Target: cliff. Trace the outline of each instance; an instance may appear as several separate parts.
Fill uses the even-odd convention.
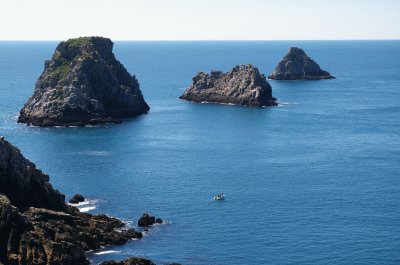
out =
[[[34,164],[23,157],[19,150],[1,137],[0,142],[0,264],[25,265],[82,265],[90,263],[85,255],[85,251],[111,245],[125,244],[129,239],[141,238],[142,234],[132,229],[124,228],[125,224],[117,219],[102,215],[91,215],[80,212],[75,208],[64,203],[64,195],[53,189],[49,182],[49,177],[36,168]]]

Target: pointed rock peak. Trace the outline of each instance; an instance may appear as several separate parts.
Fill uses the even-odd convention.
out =
[[[282,80],[310,80],[331,79],[335,79],[329,73],[321,69],[319,65],[312,59],[301,49],[297,47],[290,47],[289,51],[279,63],[274,70],[268,77],[269,79]]]

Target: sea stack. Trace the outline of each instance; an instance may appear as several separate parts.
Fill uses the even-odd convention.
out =
[[[140,90],[138,81],[135,76],[131,76],[121,63],[116,59],[112,51],[113,43],[110,39],[101,37],[81,37],[62,42],[58,45],[51,60],[46,61],[44,71],[36,83],[34,93],[29,99],[21,110],[19,115],[18,122],[38,126],[80,126],[113,122],[118,122],[124,118],[134,117],[148,112],[149,108]]]
[[[198,73],[193,79],[193,83],[184,93],[180,98],[189,101],[198,102],[221,103],[256,107],[271,106],[277,105],[276,99],[272,95],[272,90],[264,75],[255,67],[251,65],[243,65],[234,67],[231,71],[225,73],[218,71],[213,71],[209,74],[202,72]]]
[[[326,71],[322,70],[318,64],[305,53],[302,49],[295,47],[291,47],[288,52],[282,60],[276,67],[274,71],[268,76],[269,79],[282,80],[314,80],[331,79],[336,78],[332,76]]]
[[[0,264],[25,265],[29,264],[52,265],[58,264],[69,265],[85,265],[90,263],[85,254],[86,251],[97,249],[107,246],[124,244],[131,239],[138,239],[143,236],[140,232],[124,227],[124,223],[117,219],[102,214],[94,215],[79,212],[77,208],[67,205],[64,200],[65,196],[53,188],[49,182],[49,176],[36,168],[34,164],[25,158],[17,148],[12,145],[2,137],[0,137]]]

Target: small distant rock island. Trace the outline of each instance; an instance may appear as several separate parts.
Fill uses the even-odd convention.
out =
[[[336,78],[332,76],[326,71],[322,70],[318,64],[305,53],[302,49],[295,47],[291,47],[288,52],[283,59],[276,67],[272,73],[268,77],[269,79],[280,80],[314,80],[331,79]]]
[[[184,93],[180,98],[188,101],[199,102],[218,103],[231,104],[254,107],[273,106],[277,105],[277,100],[272,95],[272,90],[264,75],[255,67],[251,65],[240,65],[242,66],[237,66],[230,71],[226,73],[219,71],[213,71],[209,74],[202,72],[198,73],[193,79],[193,83]]]
[[[31,125],[47,127],[52,126],[82,126],[92,124],[112,123],[117,122],[124,118],[134,117],[148,112],[149,108],[142,95],[138,81],[135,76],[131,76],[121,63],[116,59],[112,51],[113,43],[110,39],[101,37],[81,37],[61,42],[57,47],[51,60],[46,61],[44,71],[37,81],[34,92],[21,110],[19,115],[18,122]]]
[[[118,219],[101,214],[93,215],[81,212],[76,208],[65,203],[65,196],[53,188],[49,181],[49,177],[23,156],[19,150],[0,136],[0,264],[9,265],[83,265],[90,264],[84,252],[102,248],[113,245],[121,245],[132,239],[142,239],[142,233],[126,227],[124,223]],[[149,260],[133,257],[122,262],[109,261],[103,264],[152,265],[155,264]]]

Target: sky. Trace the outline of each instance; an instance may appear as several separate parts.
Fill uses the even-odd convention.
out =
[[[0,0],[0,40],[63,40],[74,37],[94,35],[108,37],[114,40],[348,40],[371,39],[400,39],[400,0],[259,0]]]

